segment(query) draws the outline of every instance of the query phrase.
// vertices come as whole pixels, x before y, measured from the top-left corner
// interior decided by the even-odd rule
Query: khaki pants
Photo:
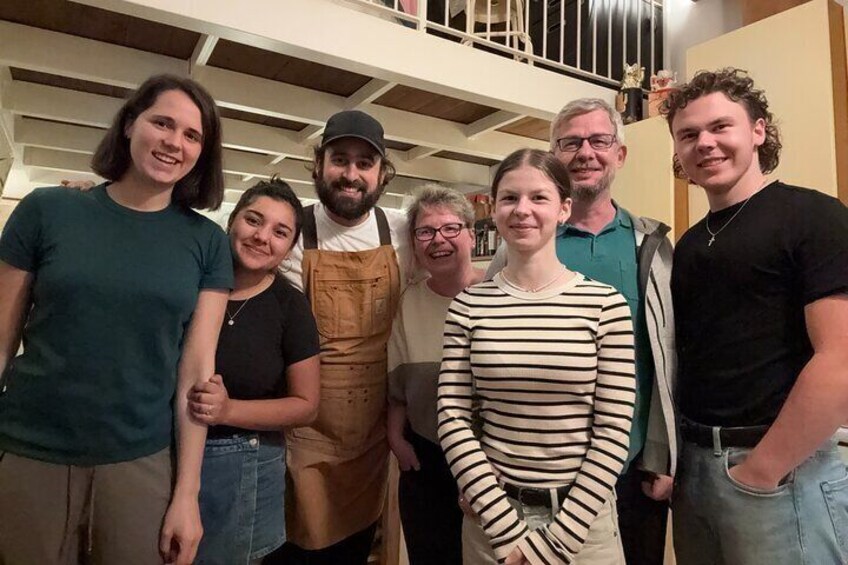
[[[625,565],[625,560],[617,520],[614,495],[602,508],[591,526],[585,543],[576,556],[571,565]],[[463,565],[494,565],[498,563],[487,536],[476,518],[464,516],[462,529]],[[509,499],[510,504],[515,508],[530,530],[549,524],[553,518],[552,509],[541,507],[523,507],[515,500]]]
[[[81,467],[49,463],[0,452],[0,565],[73,565],[81,562],[80,557],[86,554],[85,562],[97,565],[149,565],[163,563],[158,550],[159,533],[170,499],[172,484],[172,463],[169,448],[155,454],[127,462],[89,467]]]

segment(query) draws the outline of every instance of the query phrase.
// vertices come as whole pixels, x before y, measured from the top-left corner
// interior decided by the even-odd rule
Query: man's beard
[[[614,172],[609,170],[594,184],[579,182],[574,182],[571,184],[573,200],[585,203],[591,203],[597,200],[599,196],[605,192],[609,191],[611,185],[614,179]]]
[[[341,179],[328,183],[319,177],[315,181],[316,191],[321,202],[329,211],[338,216],[347,220],[356,220],[367,214],[377,203],[384,190],[384,185],[370,193],[366,184],[360,181],[351,182]],[[345,195],[342,190],[347,187],[353,187],[360,191],[362,196],[358,200]]]

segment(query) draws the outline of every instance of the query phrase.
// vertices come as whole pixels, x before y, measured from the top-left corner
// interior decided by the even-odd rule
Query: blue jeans
[[[751,449],[701,447],[688,441],[684,443],[673,506],[674,546],[678,563],[689,565],[840,565],[848,562],[848,472],[833,442],[829,441],[791,473],[776,489],[764,491],[743,485],[733,480],[728,473],[729,468],[744,461]]]
[[[243,565],[262,558],[282,545],[285,539],[284,491],[285,487],[285,444],[281,433],[245,433],[224,438],[207,440],[202,468],[200,498],[200,510],[204,533],[198,551],[197,564]]]

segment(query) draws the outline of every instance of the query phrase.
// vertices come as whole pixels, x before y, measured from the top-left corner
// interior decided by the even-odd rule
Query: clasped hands
[[[195,384],[188,394],[188,408],[192,419],[208,426],[217,425],[226,423],[230,399],[221,375],[215,374],[208,381]]]

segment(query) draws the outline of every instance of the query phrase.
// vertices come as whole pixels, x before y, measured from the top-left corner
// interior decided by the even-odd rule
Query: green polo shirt
[[[646,437],[654,369],[644,309],[644,301],[640,300],[635,236],[631,216],[617,207],[616,216],[596,235],[567,224],[560,229],[556,241],[557,257],[570,269],[582,273],[588,277],[612,286],[625,297],[630,307],[634,325],[636,362],[636,402],[630,437],[628,459],[623,472],[627,470],[631,461],[642,451]]]

